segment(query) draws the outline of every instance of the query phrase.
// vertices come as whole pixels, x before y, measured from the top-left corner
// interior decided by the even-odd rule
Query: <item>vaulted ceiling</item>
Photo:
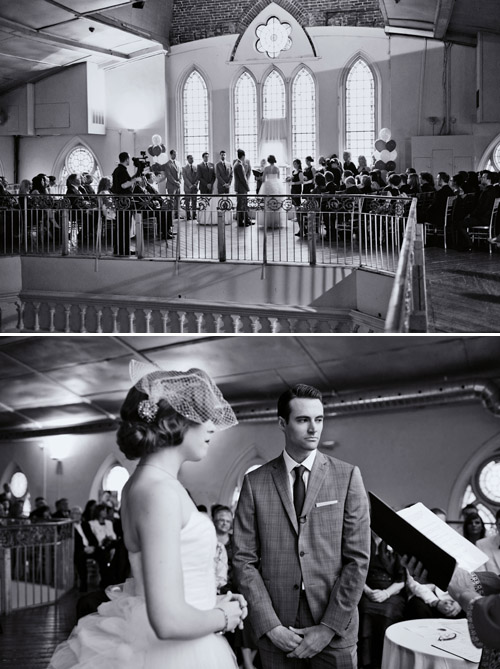
[[[392,389],[394,396],[412,383],[416,394],[431,383],[439,390],[439,384],[457,381],[488,379],[496,383],[500,376],[500,337],[402,336],[152,336],[0,336],[0,441],[44,434],[78,430],[91,431],[110,428],[118,415],[120,406],[129,387],[128,364],[132,358],[152,362],[165,369],[182,369],[198,366],[211,374],[233,405],[252,411],[252,403],[267,402],[274,412],[275,398],[288,386],[301,382],[311,384],[341,399],[349,394]]]

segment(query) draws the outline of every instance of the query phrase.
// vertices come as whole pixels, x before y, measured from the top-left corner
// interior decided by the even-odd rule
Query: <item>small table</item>
[[[389,627],[386,631],[382,663],[382,669],[474,669],[478,666],[481,650],[474,647],[470,640],[466,619],[419,619],[400,622]],[[450,651],[459,653],[464,649],[466,655],[478,661],[468,660],[436,647],[432,644],[448,647]],[[450,631],[456,634],[456,638],[440,642],[439,637],[446,636]]]

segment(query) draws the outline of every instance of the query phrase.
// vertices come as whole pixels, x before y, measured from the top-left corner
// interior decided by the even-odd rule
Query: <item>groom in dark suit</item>
[[[238,158],[233,165],[234,182],[235,190],[237,194],[237,214],[238,226],[245,227],[255,224],[250,219],[248,213],[247,194],[249,190],[249,186],[245,172],[245,167],[244,163],[245,157],[245,152],[239,148],[237,152]]]
[[[263,669],[323,669],[327,668],[352,669],[357,668],[356,649],[358,626],[357,606],[362,593],[369,562],[370,538],[369,508],[360,473],[357,467],[325,455],[317,450],[323,426],[323,405],[321,393],[311,386],[298,385],[284,393],[278,400],[278,421],[285,438],[285,451],[276,458],[245,477],[235,517],[233,567],[240,590],[248,601],[250,621],[258,640]]]

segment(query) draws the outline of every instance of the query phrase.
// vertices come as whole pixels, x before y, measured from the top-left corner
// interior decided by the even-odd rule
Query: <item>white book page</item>
[[[420,502],[397,512],[402,518],[450,555],[456,559],[458,566],[469,571],[473,571],[487,562],[488,556],[439,518]]]

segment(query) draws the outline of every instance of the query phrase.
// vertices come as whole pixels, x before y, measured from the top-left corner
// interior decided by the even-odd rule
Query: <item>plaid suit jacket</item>
[[[368,501],[358,468],[318,452],[309,479],[301,519],[297,521],[291,495],[285,463],[282,455],[249,474],[245,477],[235,517],[233,567],[239,588],[249,602],[249,617],[255,632],[263,645],[271,644],[264,635],[278,625],[295,626],[302,583],[315,624],[324,623],[336,632],[330,646],[341,648],[351,646],[357,642],[358,624],[357,606],[361,596],[369,563],[370,543],[370,526]]]

